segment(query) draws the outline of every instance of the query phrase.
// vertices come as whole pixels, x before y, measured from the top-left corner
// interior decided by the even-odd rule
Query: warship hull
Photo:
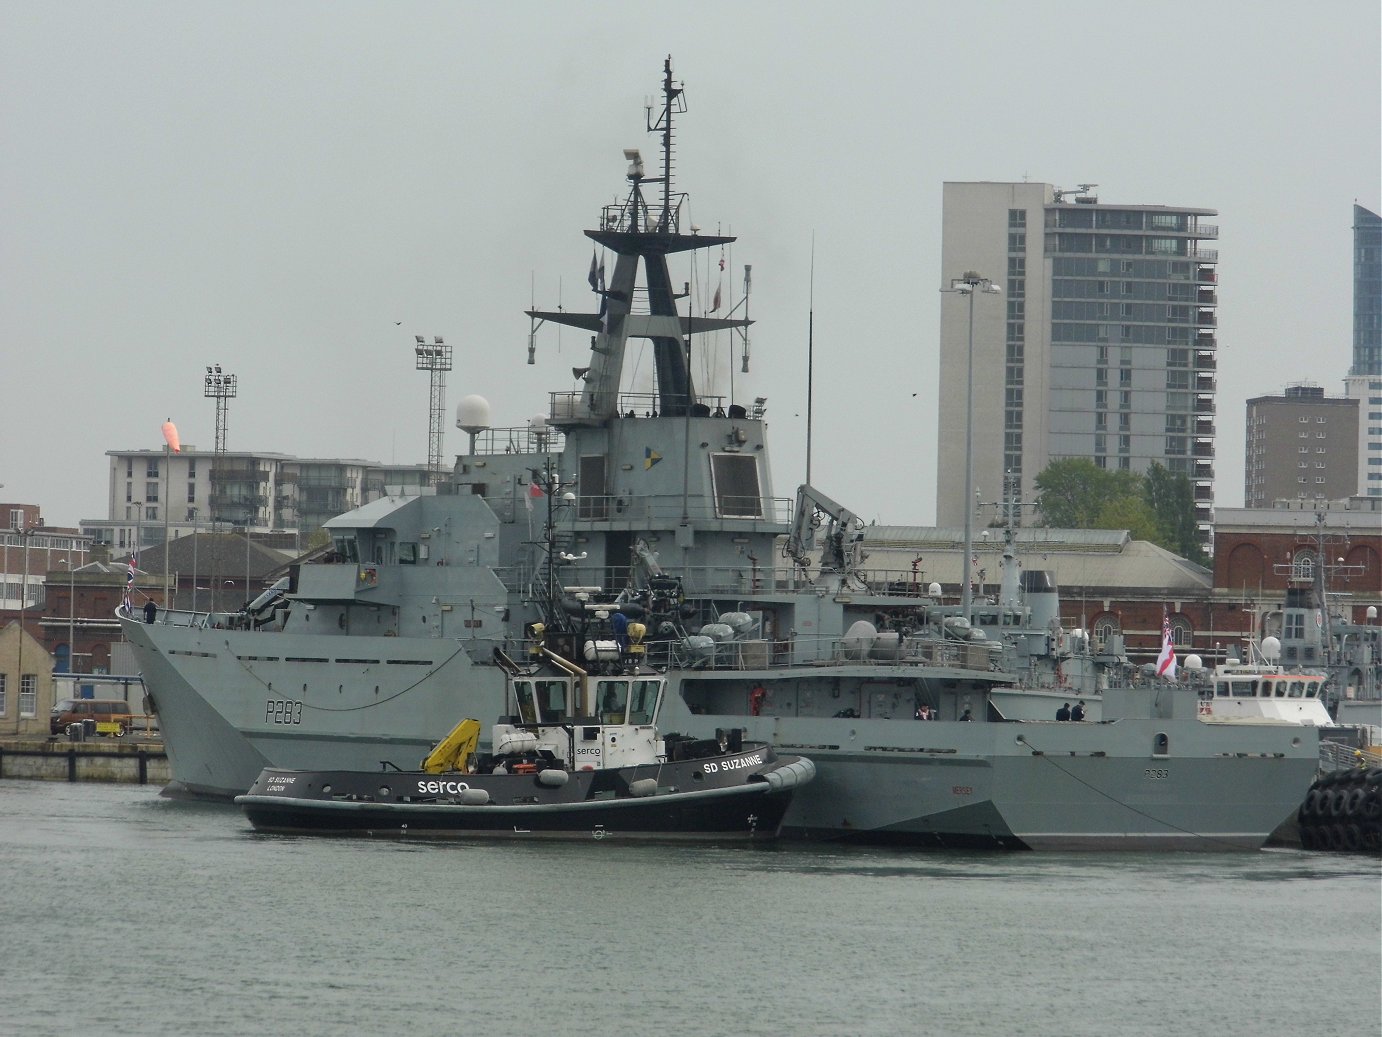
[[[1296,809],[1318,766],[1318,730],[1287,725],[1216,724],[1199,719],[1192,696],[1184,694],[1183,715],[1122,719],[1100,723],[915,721],[909,717],[781,717],[692,711],[685,700],[705,701],[707,679],[722,676],[726,694],[772,677],[768,672],[742,671],[724,675],[670,673],[663,725],[696,737],[712,737],[717,729],[741,728],[747,737],[813,759],[817,779],[797,792],[783,820],[781,836],[953,848],[1151,850],[1257,849]],[[377,771],[382,763],[412,768],[436,741],[434,735],[461,715],[498,715],[503,705],[504,676],[495,666],[476,664],[450,642],[410,643],[391,638],[339,640],[339,649],[357,657],[375,649],[409,657],[408,676],[388,680],[353,663],[323,659],[321,638],[142,624],[130,617],[125,630],[143,661],[167,743],[173,779],[169,794],[231,799],[246,792],[265,768]]]

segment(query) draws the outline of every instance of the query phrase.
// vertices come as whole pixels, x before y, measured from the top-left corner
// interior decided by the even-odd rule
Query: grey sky
[[[0,426],[0,499],[39,502],[50,525],[106,515],[106,449],[161,448],[160,423],[171,415],[185,444],[213,448],[214,406],[201,396],[203,366],[218,362],[241,379],[229,413],[229,448],[424,463],[427,451],[427,376],[413,369],[412,334],[441,334],[456,348],[447,406],[474,392],[490,398],[495,425],[523,424],[584,360],[584,336],[543,328],[536,367],[526,367],[527,305],[594,308],[585,280],[592,247],[581,233],[623,189],[623,147],[655,152],[642,112],[669,52],[690,104],[678,128],[677,187],[690,192],[692,221],[738,235],[725,291],[753,264],[753,369],[735,385],[740,400],[767,395],[776,494],[788,496],[803,476],[811,240],[815,239],[815,484],[862,515],[894,523],[931,523],[934,513],[935,380],[940,293],[940,205],[943,180],[1098,182],[1101,201],[1218,208],[1221,266],[1218,503],[1241,506],[1244,399],[1308,378],[1337,393],[1351,357],[1351,204],[1379,206],[1379,10],[1376,1],[1162,3],[578,3],[0,3],[0,199],[0,323],[5,421]],[[447,457],[464,443],[448,417]]]

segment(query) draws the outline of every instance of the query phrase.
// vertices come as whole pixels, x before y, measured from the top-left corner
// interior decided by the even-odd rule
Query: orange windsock
[[[180,452],[180,442],[176,425],[169,419],[162,424],[162,431],[165,441],[172,452]]]

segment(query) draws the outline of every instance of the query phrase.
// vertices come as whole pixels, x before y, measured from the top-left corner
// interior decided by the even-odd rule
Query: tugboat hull
[[[795,757],[778,757],[766,746],[715,759],[597,771],[539,771],[527,774],[434,774],[415,772],[316,772],[265,768],[248,793],[235,799],[257,830],[270,833],[441,839],[486,838],[630,839],[668,841],[746,841],[775,839],[796,789],[815,776],[811,761]]]

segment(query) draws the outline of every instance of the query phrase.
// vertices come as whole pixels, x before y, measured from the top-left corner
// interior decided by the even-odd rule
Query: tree
[[[1124,495],[1106,502],[1097,515],[1093,528],[1108,529],[1127,529],[1132,539],[1149,541],[1164,546],[1161,528],[1156,515],[1146,500],[1136,495]]]
[[[1157,462],[1153,462],[1143,477],[1143,495],[1163,533],[1155,542],[1201,565],[1209,563],[1207,557],[1200,544],[1195,513],[1193,489],[1188,477],[1182,473],[1173,473]]]
[[[1145,476],[1126,471],[1102,469],[1086,458],[1053,461],[1036,479],[1043,521],[1050,527],[1070,528],[1127,529],[1134,539],[1149,541],[1204,566],[1209,561],[1198,541],[1192,486],[1188,478],[1153,461]]]
[[[1062,528],[1108,528],[1100,525],[1098,519],[1105,506],[1122,497],[1139,496],[1141,478],[1130,472],[1101,469],[1088,459],[1074,458],[1052,462],[1036,479],[1042,517],[1047,526]]]

